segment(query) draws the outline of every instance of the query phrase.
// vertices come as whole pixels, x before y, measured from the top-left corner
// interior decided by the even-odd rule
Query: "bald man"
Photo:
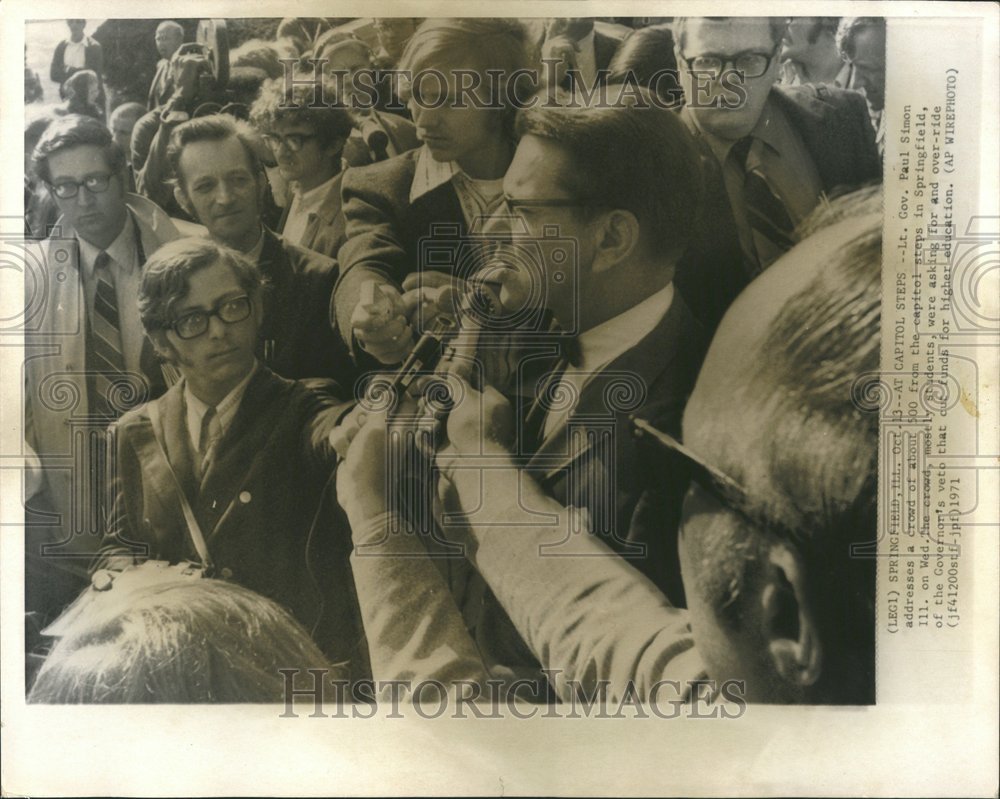
[[[180,24],[170,19],[159,24],[156,30],[155,37],[156,48],[161,57],[158,63],[156,72],[149,91],[147,102],[147,109],[152,110],[164,104],[170,97],[173,92],[173,84],[169,74],[169,67],[171,59],[184,40],[184,31]]]

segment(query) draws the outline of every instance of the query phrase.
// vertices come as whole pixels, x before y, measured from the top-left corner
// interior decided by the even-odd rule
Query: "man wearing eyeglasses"
[[[758,274],[796,242],[795,228],[814,208],[822,195],[881,179],[881,168],[862,97],[858,94],[825,86],[776,86],[780,73],[780,54],[786,23],[785,18],[681,18],[674,20],[675,51],[686,102],[682,117],[720,164],[734,222],[750,275]]]
[[[151,258],[143,274],[138,305],[143,324],[161,357],[178,369],[182,379],[162,397],[127,414],[111,429],[115,448],[114,507],[96,569],[119,570],[145,560],[198,563],[214,577],[232,580],[286,605],[333,660],[350,660],[359,638],[350,607],[352,587],[346,561],[348,542],[323,499],[331,464],[310,446],[309,422],[325,402],[324,395],[296,381],[282,379],[256,358],[258,335],[264,317],[261,271],[248,258],[207,238],[183,238],[169,244]],[[310,539],[316,519],[323,521],[322,534]],[[108,581],[96,576],[94,586],[106,586]]]
[[[812,224],[810,241],[786,255],[736,300],[713,340],[683,417],[683,444],[644,423],[640,428],[662,447],[669,466],[692,480],[684,499],[679,548],[687,605],[680,608],[594,536],[571,534],[574,512],[549,496],[536,477],[518,468],[512,454],[517,428],[511,408],[496,389],[478,390],[452,376],[455,405],[447,419],[447,445],[435,458],[456,514],[447,535],[460,542],[543,667],[550,686],[563,701],[602,698],[610,703],[645,702],[655,705],[697,699],[702,691],[731,700],[767,703],[872,704],[875,690],[875,559],[868,548],[876,541],[878,413],[860,408],[851,395],[859,375],[877,374],[880,346],[882,193],[871,189],[834,200]],[[381,491],[393,424],[370,413],[338,471],[338,497],[349,515],[355,547],[352,563],[376,680],[438,680],[457,689],[496,696],[483,648],[466,633],[466,618],[443,585],[440,563],[431,563],[421,542],[399,519]],[[544,697],[545,687],[535,685],[535,698]],[[670,473],[662,462],[656,479]]]
[[[41,247],[38,270],[26,273],[25,441],[40,458],[44,479],[27,505],[34,514],[53,513],[55,517],[35,516],[28,535],[27,608],[45,615],[79,590],[87,562],[97,545],[103,429],[127,408],[163,393],[167,381],[143,332],[136,303],[143,264],[161,245],[180,235],[164,212],[145,198],[126,193],[126,157],[107,128],[90,117],[73,115],[51,122],[34,150],[32,167],[39,180],[45,184],[61,215]],[[60,545],[43,558],[40,547],[44,543]],[[84,557],[80,561],[57,554]]]
[[[345,106],[335,105],[336,99],[327,95],[327,106],[310,106],[314,90],[311,84],[295,84],[289,92],[282,79],[265,83],[251,109],[251,122],[263,135],[264,141],[270,148],[281,175],[292,186],[292,194],[278,227],[280,233],[286,241],[334,258],[344,240],[344,220],[341,206],[342,156],[345,144],[353,129],[353,119]]]
[[[653,106],[647,96],[630,107],[603,108],[595,96],[588,106],[536,107],[520,110],[516,125],[519,143],[502,185],[503,207],[490,230],[511,227],[511,250],[499,253],[501,297],[511,294],[505,313],[516,314],[538,303],[552,313],[556,324],[518,353],[516,370],[509,381],[494,378],[485,352],[505,342],[500,333],[476,354],[480,364],[472,373],[495,380],[494,389],[512,398],[518,420],[514,450],[520,466],[558,506],[578,510],[567,538],[593,537],[680,599],[679,571],[674,544],[682,487],[652,468],[629,429],[628,415],[641,409],[665,428],[676,431],[705,349],[705,335],[672,278],[698,216],[702,190],[700,163],[694,141],[674,112]],[[475,573],[466,578],[465,562],[449,564],[451,587],[482,652],[496,675],[536,674],[537,664]],[[511,506],[519,502],[516,489],[507,496]],[[350,429],[340,432],[338,446],[349,438]],[[630,157],[638,151],[649,155],[641,161]],[[546,246],[550,241],[565,242],[564,248]],[[447,534],[444,516],[437,519]]]
[[[337,263],[330,258],[292,243],[268,229],[262,222],[263,202],[268,186],[262,163],[262,148],[266,146],[247,124],[222,114],[193,119],[174,128],[167,153],[176,182],[173,194],[185,210],[206,227],[212,240],[245,254],[258,265],[268,284],[258,355],[262,361],[280,375],[292,379],[316,377],[335,378],[346,391],[353,383],[353,362],[329,322],[330,297],[337,274]]]

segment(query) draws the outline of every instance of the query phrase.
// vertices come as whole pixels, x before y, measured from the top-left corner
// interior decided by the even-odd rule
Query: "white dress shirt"
[[[674,295],[674,288],[671,282],[661,289],[630,309],[581,334],[578,339],[581,356],[579,366],[568,366],[560,378],[558,387],[553,391],[553,396],[562,396],[562,392],[567,392],[576,399],[560,411],[552,411],[547,414],[543,429],[543,440],[549,438],[565,425],[569,417],[575,410],[580,395],[588,382],[618,357],[634,347],[656,327],[670,309]]]
[[[238,409],[250,381],[260,366],[256,360],[253,367],[243,380],[215,406],[216,413],[219,424],[220,435],[224,435],[228,429]],[[192,446],[194,452],[199,452],[201,445],[200,439],[201,435],[202,420],[210,407],[191,392],[189,383],[185,380],[184,395],[186,411],[186,420]]]

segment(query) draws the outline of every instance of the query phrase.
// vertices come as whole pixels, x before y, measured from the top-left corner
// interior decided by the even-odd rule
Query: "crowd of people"
[[[226,82],[179,22],[162,21],[151,44],[161,57],[147,95],[106,108],[99,46],[76,19],[52,60],[66,105],[25,130],[25,232],[38,240],[41,274],[28,289],[25,374],[27,682],[35,702],[282,700],[281,667],[328,669],[348,686],[429,680],[461,692],[490,685],[526,701],[567,701],[579,692],[649,700],[668,681],[684,699],[704,683],[738,684],[746,701],[862,704],[874,701],[874,560],[858,555],[875,537],[878,417],[854,402],[857,379],[878,370],[885,19],[681,17],[633,30],[593,19],[458,19],[282,20],[273,41],[250,40],[230,51]],[[527,74],[538,94],[518,92]]]

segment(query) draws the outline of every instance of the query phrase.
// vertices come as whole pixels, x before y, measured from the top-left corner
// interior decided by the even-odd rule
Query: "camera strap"
[[[206,576],[211,576],[214,571],[214,566],[208,548],[207,543],[185,493],[167,457],[161,432],[159,409],[155,401],[147,404],[147,409],[152,425],[153,435],[157,445],[156,452],[163,461],[167,472],[171,475],[176,488],[182,511],[191,540],[206,572]]]

